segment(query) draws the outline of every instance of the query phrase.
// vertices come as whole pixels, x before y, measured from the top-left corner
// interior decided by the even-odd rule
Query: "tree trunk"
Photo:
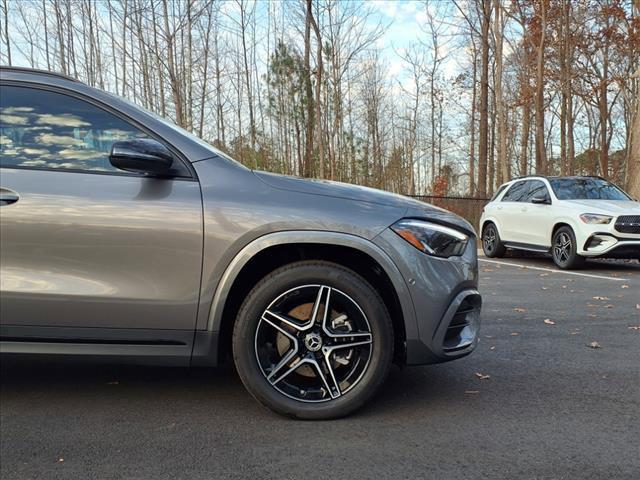
[[[522,129],[520,143],[519,172],[521,176],[527,175],[528,154],[531,118],[531,104],[528,98],[523,106],[522,121]]]
[[[169,78],[174,104],[176,121],[178,125],[185,128],[188,127],[185,122],[184,109],[179,79],[177,75],[175,63],[175,53],[174,49],[175,37],[175,32],[170,30],[169,25],[169,18],[167,0],[163,0],[163,5],[165,37],[167,44],[167,58]]]
[[[305,27],[304,52],[304,76],[307,113],[305,135],[305,145],[304,168],[303,176],[308,177],[312,176],[313,133],[314,131],[314,120],[313,93],[311,79],[310,54],[310,38],[311,28],[312,6],[312,0],[307,0],[306,6]]]
[[[322,41],[320,31],[316,20],[314,17],[310,7],[307,13],[316,37],[317,44],[316,73],[316,87],[315,110],[316,132],[316,139],[318,151],[319,174],[320,178],[325,178],[324,165],[324,150],[323,125],[321,111],[321,97],[323,77]],[[308,0],[309,5],[312,0]],[[330,177],[333,179],[333,175]]]
[[[498,137],[497,141],[498,145],[497,153],[498,161],[498,183],[501,184],[509,179],[509,173],[507,153],[507,149],[505,103],[503,96],[502,86],[503,68],[503,45],[504,19],[501,4],[501,0],[495,0],[494,9],[494,33],[496,49],[495,56],[496,67],[495,80],[495,89],[498,130]]]
[[[640,99],[635,98],[635,112],[630,139],[629,153],[626,175],[626,184],[628,193],[637,200],[640,200]],[[640,67],[635,74],[636,79],[640,79]]]
[[[544,129],[545,124],[544,93],[544,72],[546,29],[546,6],[544,2],[540,3],[540,36],[537,48],[536,75],[535,108],[536,136],[536,148],[535,152],[536,158],[536,173],[543,174],[548,173]]]
[[[240,7],[241,21],[241,34],[245,80],[247,87],[247,94],[250,129],[250,137],[252,153],[254,157],[254,167],[257,168],[257,156],[255,155],[256,141],[256,131],[254,115],[253,99],[251,79],[248,60],[246,41],[246,32],[245,13],[244,0],[239,3]]]
[[[58,50],[60,62],[60,66],[63,74],[68,74],[68,72],[66,60],[65,45],[64,28],[62,22],[62,13],[60,7],[59,0],[54,0],[54,8],[56,19]]]
[[[7,50],[7,57],[8,65],[11,66],[12,64],[11,48],[10,41],[9,31],[8,16],[8,4],[7,0],[3,0],[4,27],[5,41],[6,46]]]
[[[473,49],[473,75],[472,98],[471,110],[470,131],[469,158],[469,196],[474,197],[476,194],[475,177],[475,139],[476,127],[477,91],[477,52],[474,42]]]
[[[488,127],[489,77],[489,31],[491,11],[491,0],[482,0],[482,13],[481,42],[482,46],[481,59],[481,77],[480,100],[480,117],[479,136],[478,159],[478,178],[477,180],[479,197],[485,198],[487,194],[487,171],[488,149],[488,141],[489,131]]]

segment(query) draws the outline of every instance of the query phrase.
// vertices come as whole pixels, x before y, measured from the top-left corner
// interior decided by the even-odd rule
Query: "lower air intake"
[[[464,299],[456,311],[446,331],[443,343],[443,352],[452,352],[469,347],[474,341],[480,321],[480,315],[481,299],[480,295],[475,294],[471,294]]]

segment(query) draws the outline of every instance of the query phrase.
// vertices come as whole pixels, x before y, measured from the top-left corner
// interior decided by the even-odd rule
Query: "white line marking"
[[[554,273],[587,277],[592,278],[602,279],[614,281],[628,281],[631,279],[626,279],[590,274],[566,271],[557,270],[549,268],[531,266],[527,265],[491,260],[483,258],[478,258],[479,261],[502,265],[521,268],[528,269],[544,271]]]

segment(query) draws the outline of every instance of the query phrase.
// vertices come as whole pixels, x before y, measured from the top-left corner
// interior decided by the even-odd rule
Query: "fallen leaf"
[[[608,297],[600,296],[594,296],[593,299],[596,300],[606,301],[610,299]]]
[[[549,319],[545,319],[544,322],[545,324],[550,325],[555,325],[555,322],[553,320]]]
[[[521,313],[526,312],[526,309],[521,307],[517,307],[513,309],[515,310],[514,311]]]
[[[629,287],[630,286],[625,284],[620,287],[623,289],[628,289]]]
[[[489,379],[490,377],[490,375],[486,375],[481,373],[476,372],[475,374],[478,379],[482,380]]]
[[[587,345],[591,348],[596,349],[601,348],[601,346],[598,341],[594,341]]]

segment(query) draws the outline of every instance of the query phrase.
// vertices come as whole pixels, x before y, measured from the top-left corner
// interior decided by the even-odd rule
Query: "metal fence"
[[[420,195],[413,195],[411,197],[422,201],[448,210],[461,216],[470,222],[476,228],[478,228],[479,223],[483,208],[488,203],[490,199],[481,198],[461,197],[424,196]]]

